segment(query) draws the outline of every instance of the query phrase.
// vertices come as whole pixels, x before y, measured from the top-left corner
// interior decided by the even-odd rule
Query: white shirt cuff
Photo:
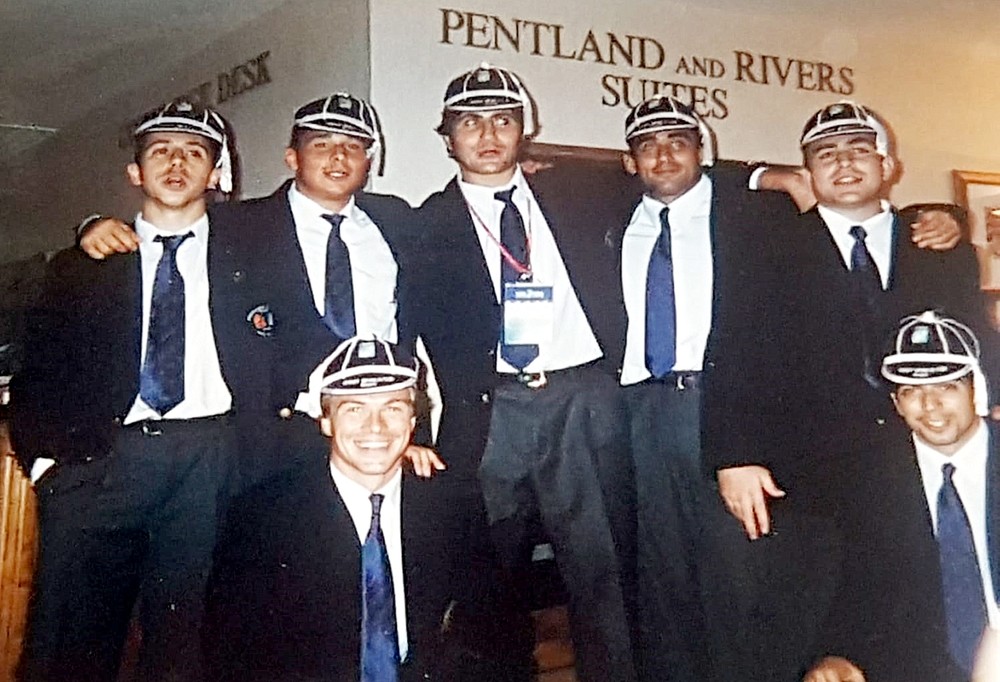
[[[768,166],[761,166],[752,171],[748,181],[748,189],[752,191],[759,191],[759,181],[762,174],[768,170]]]
[[[38,457],[32,465],[30,473],[30,479],[32,484],[35,484],[50,468],[56,464],[56,461],[50,458]]]

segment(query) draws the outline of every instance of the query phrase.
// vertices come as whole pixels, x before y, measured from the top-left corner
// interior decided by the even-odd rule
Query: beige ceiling
[[[282,5],[287,0],[0,0],[0,163],[50,136],[53,132],[85,116],[103,100],[130,89],[163,72],[190,52],[200,50],[217,38]],[[358,2],[363,0],[330,0]]]

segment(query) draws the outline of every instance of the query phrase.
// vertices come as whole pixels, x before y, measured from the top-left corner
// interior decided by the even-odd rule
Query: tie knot
[[[946,482],[950,482],[954,473],[956,469],[954,465],[950,463],[945,463],[947,464],[942,465],[942,473]]]
[[[863,227],[859,225],[855,225],[850,228],[850,235],[858,242],[864,242],[867,236],[867,232]]]
[[[154,237],[154,241],[162,243],[165,251],[176,252],[179,247],[184,241],[193,236],[193,232],[190,231],[182,235],[172,235],[168,236],[158,235]]]
[[[659,216],[661,227],[664,231],[665,230],[669,231],[670,226],[669,217],[670,208],[665,206],[660,212]]]
[[[494,194],[494,198],[508,205],[513,206],[512,196],[517,188],[516,185],[506,190],[498,191]]]
[[[372,506],[372,511],[373,519],[378,519],[380,515],[380,511],[382,503],[384,499],[384,495],[380,494],[371,494],[370,499]]]
[[[321,217],[332,225],[333,231],[337,231],[341,225],[345,217],[341,214],[323,214]]]

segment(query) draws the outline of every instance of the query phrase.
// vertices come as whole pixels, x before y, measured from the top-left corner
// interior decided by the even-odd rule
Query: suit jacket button
[[[286,420],[291,419],[293,413],[290,407],[284,407],[279,410],[278,415],[281,419]]]
[[[481,402],[486,404],[490,403],[490,394],[487,392],[485,392],[480,395],[480,398]]]

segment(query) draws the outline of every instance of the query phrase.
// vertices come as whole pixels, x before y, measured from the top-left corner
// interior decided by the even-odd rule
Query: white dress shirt
[[[208,249],[209,222],[206,215],[187,228],[173,232],[166,232],[145,221],[140,213],[135,220],[135,229],[141,240],[139,248],[142,280],[142,338],[140,362],[145,359],[152,292],[156,271],[163,252],[163,244],[153,240],[158,235],[167,236],[182,235],[191,230],[194,236],[185,240],[177,250],[177,266],[184,280],[185,314],[184,400],[164,415],[164,419],[178,420],[199,418],[224,414],[231,408],[232,398],[221,372],[209,308]],[[137,396],[124,421],[124,425],[162,417]]]
[[[935,534],[937,533],[937,505],[938,495],[943,482],[942,466],[950,462],[955,468],[952,478],[970,523],[986,600],[988,619],[992,627],[1000,627],[1000,608],[997,604],[995,587],[992,580],[987,539],[987,498],[986,487],[988,479],[987,465],[990,445],[988,427],[981,420],[978,427],[969,441],[957,452],[951,456],[942,454],[913,434],[913,439],[919,468]]]
[[[862,222],[851,220],[831,209],[820,205],[818,211],[837,247],[847,268],[850,269],[851,253],[856,240],[850,235],[850,228],[858,224],[865,229],[867,236],[865,240],[866,246],[879,272],[883,289],[887,288],[891,273],[892,251],[892,229],[894,218],[888,202],[882,202],[882,211],[874,216]]]
[[[699,371],[703,369],[704,355],[711,327],[713,295],[713,262],[710,217],[713,187],[709,176],[703,175],[696,185],[668,205],[645,194],[636,209],[624,234],[622,249],[622,284],[628,322],[624,360],[621,378],[622,386],[637,383],[651,377],[645,363],[646,281],[650,257],[661,230],[660,213],[665,206],[669,212],[676,320],[676,358],[673,371]]]
[[[346,476],[332,463],[330,469],[333,481],[350,514],[359,538],[359,543],[363,545],[370,529],[372,514],[371,494],[380,494],[384,496],[380,509],[380,523],[386,546],[393,583],[400,661],[405,661],[408,649],[405,589],[402,553],[401,522],[401,490],[402,472],[401,468],[384,486],[372,492]],[[360,580],[361,565],[359,561],[358,574]]]
[[[459,179],[459,186],[469,207],[471,216],[493,284],[497,301],[501,302],[502,257],[499,245],[500,233],[500,218],[505,204],[494,197],[495,193],[517,186],[511,199],[519,210],[531,245],[530,264],[533,284],[553,287],[553,318],[551,342],[539,344],[539,355],[523,371],[530,372],[565,369],[586,364],[600,358],[603,354],[571,283],[565,266],[548,224],[523,175],[518,167],[511,182],[503,186],[491,187],[467,183]],[[498,338],[497,354],[497,371],[503,373],[518,373],[516,369],[500,357]]]
[[[357,205],[353,197],[339,213],[345,217],[340,227],[340,235],[350,254],[356,330],[359,335],[374,335],[393,343],[397,341],[396,315],[397,311],[396,293],[398,266],[388,245],[379,228]],[[300,192],[294,182],[287,193],[295,224],[297,238],[303,256],[316,311],[322,316],[325,311],[327,241],[333,226],[322,216],[331,212]]]

